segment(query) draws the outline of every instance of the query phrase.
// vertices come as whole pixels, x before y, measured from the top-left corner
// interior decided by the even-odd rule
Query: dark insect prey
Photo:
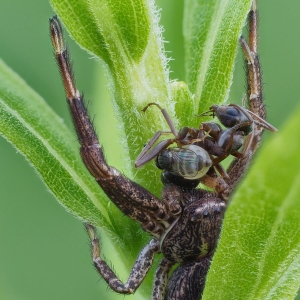
[[[177,133],[172,121],[165,109],[162,109],[157,103],[150,103],[143,109],[144,113],[150,105],[155,105],[159,107],[169,126],[174,138],[164,140],[152,148],[155,142],[159,139],[162,134],[169,133],[165,131],[158,131],[143,149],[136,160],[135,165],[137,168],[155,158],[157,167],[166,171],[161,175],[164,177],[169,174],[191,180],[199,179],[205,175],[211,166],[215,167],[223,178],[228,178],[227,174],[219,163],[230,155],[240,158],[243,154],[237,151],[243,146],[245,136],[251,133],[251,139],[253,132],[253,125],[256,124],[276,133],[277,129],[250,111],[244,108],[234,104],[218,106],[211,106],[209,111],[202,114],[199,116],[217,116],[222,125],[229,129],[223,130],[219,124],[212,122],[202,122],[199,129],[184,127]],[[177,143],[177,148],[168,148],[172,143]],[[243,152],[247,152],[246,148]]]
[[[257,54],[257,15],[255,1],[249,14],[249,43],[241,36],[240,43],[245,57],[247,69],[247,109],[236,105],[222,106],[213,106],[204,115],[216,115],[225,129],[213,122],[200,123],[200,129],[183,128],[178,134],[166,112],[162,109],[174,138],[163,141],[153,146],[159,137],[158,132],[137,157],[136,166],[140,166],[155,158],[158,167],[162,169],[163,190],[161,199],[157,198],[144,188],[133,182],[107,163],[82,98],[75,85],[68,53],[64,42],[62,30],[59,20],[54,16],[50,21],[51,37],[66,93],[67,100],[80,144],[80,154],[88,170],[113,203],[126,215],[137,222],[152,238],[139,254],[136,260],[126,283],[121,282],[100,255],[100,247],[95,227],[86,223],[86,229],[91,241],[92,254],[94,265],[111,289],[118,293],[130,294],[135,292],[151,267],[155,254],[162,253],[163,257],[159,264],[155,275],[152,294],[152,299],[185,300],[199,300],[202,296],[206,277],[218,240],[224,214],[231,195],[247,168],[260,144],[262,132],[265,128],[276,131],[266,120],[266,110],[263,102],[260,66]],[[235,157],[227,170],[223,169],[221,163],[229,154]],[[211,192],[197,187],[200,182],[214,190]],[[173,265],[178,265],[170,276],[168,276]],[[176,143],[178,147],[168,148],[172,143]]]

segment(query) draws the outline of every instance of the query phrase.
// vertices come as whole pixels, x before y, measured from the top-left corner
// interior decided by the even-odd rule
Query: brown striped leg
[[[125,284],[122,283],[111,269],[104,260],[101,259],[100,254],[100,249],[99,240],[97,236],[95,227],[89,224],[86,224],[86,229],[89,237],[91,241],[92,255],[93,261],[96,268],[99,273],[107,283],[111,289],[118,293],[125,294],[131,294],[135,292],[142,282],[151,267],[153,263],[153,259],[155,254],[159,252],[159,243],[157,240],[153,239],[143,248],[135,262],[128,279]]]
[[[152,299],[159,300],[163,300],[164,298],[165,290],[167,283],[168,279],[168,275],[170,270],[174,264],[174,263],[171,262],[164,258],[160,261],[160,262],[156,271],[153,287],[152,294]]]
[[[56,57],[65,89],[67,100],[80,145],[80,150],[81,156],[87,168],[107,195],[118,207],[123,213],[141,224],[144,230],[156,237],[159,237],[169,224],[173,222],[174,218],[168,206],[165,202],[161,201],[145,189],[127,178],[114,168],[107,164],[103,152],[83,101],[83,99],[76,87],[71,68],[68,51],[65,45],[61,26],[57,17],[53,17],[50,21],[50,30]]]

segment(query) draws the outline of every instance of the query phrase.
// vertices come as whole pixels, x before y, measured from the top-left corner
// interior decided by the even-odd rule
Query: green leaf
[[[150,22],[145,2],[139,0],[125,1],[107,1],[91,0],[89,3],[95,20],[99,29],[102,34],[107,46],[119,48],[121,51],[115,51],[115,54],[122,54],[127,56],[127,59],[138,62],[142,57],[145,51],[148,41],[150,29]],[[107,51],[111,54],[111,49]],[[118,41],[122,44],[117,45]],[[116,63],[115,58],[113,63]]]
[[[89,175],[82,163],[76,147],[74,147],[74,136],[67,128],[62,119],[59,118],[39,95],[34,92],[30,87],[0,60],[0,133],[17,148],[36,169],[43,180],[58,200],[69,210],[84,220],[90,220],[93,224],[97,224],[104,227],[106,230],[111,231],[110,221],[107,214],[106,209],[107,202],[102,192],[94,181]]]
[[[143,1],[104,1],[94,0],[88,1],[69,0],[65,1],[52,1],[53,7],[65,21],[68,28],[74,37],[83,47],[101,58],[108,64],[111,69],[115,69],[117,64],[121,62],[122,59],[127,60],[139,61],[143,54],[147,45],[150,28],[149,20],[147,14],[147,8]]]
[[[184,23],[183,30],[185,41],[185,51],[186,55],[185,60],[187,84],[194,95],[194,101],[195,113],[199,114],[208,108],[213,104],[220,104],[227,100],[232,80],[232,76],[239,39],[252,0],[213,0],[209,1],[187,0],[185,2]]]
[[[189,89],[185,82],[181,82],[175,81],[171,84],[172,92],[173,97],[172,97],[176,104],[175,108],[176,114],[178,118],[179,123],[181,126],[179,127],[190,126],[191,126],[190,119],[191,121],[191,116],[193,116],[194,115],[193,96],[189,90]],[[193,119],[199,122],[199,120],[195,118]],[[198,124],[194,126],[198,128]]]
[[[282,131],[275,136],[270,137],[267,144],[261,152],[246,179],[240,187],[226,214],[221,239],[210,270],[203,299],[275,299],[282,300],[295,298],[300,284],[300,203],[300,158],[299,153],[300,141],[297,137],[300,124],[300,111],[299,108]]]

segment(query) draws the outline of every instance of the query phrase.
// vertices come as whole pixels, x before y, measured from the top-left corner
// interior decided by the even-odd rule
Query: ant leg
[[[175,128],[175,127],[169,115],[165,109],[161,108],[162,107],[158,104],[153,102],[151,103],[150,103],[141,111],[145,112],[148,108],[149,107],[153,105],[157,106],[161,111],[168,125],[175,137],[177,137],[178,134],[176,129]]]
[[[211,129],[206,132],[203,128],[202,124],[201,124],[197,137],[198,138],[192,139],[189,141],[191,145],[192,144],[199,143],[203,142],[206,138],[210,136]]]
[[[259,121],[254,120],[252,121],[256,124],[265,128],[266,129],[270,130],[271,132],[275,132],[275,133],[279,131],[273,126],[269,123],[264,120],[260,117],[251,111],[249,110],[247,110],[248,112],[252,117],[257,119]]]
[[[220,135],[217,142],[217,146],[221,149],[223,149],[223,151],[221,155],[217,155],[217,157],[213,159],[213,165],[215,165],[219,163],[231,154],[236,152],[242,145],[243,143],[238,139],[239,140],[234,139],[237,138],[241,137],[241,135],[238,131],[240,128],[245,127],[253,124],[252,120],[247,122],[239,123],[232,127],[223,131]],[[245,149],[244,147],[244,151],[245,153]]]
[[[219,197],[227,201],[228,199],[229,201],[230,189],[230,188],[226,181],[221,177],[218,175],[217,174],[213,168],[210,168],[206,175],[204,175],[201,179],[201,183],[212,189],[216,191],[218,197]]]
[[[151,160],[156,156],[157,156],[159,152],[165,149],[170,145],[176,141],[173,139],[169,139],[164,141],[160,143],[150,151],[149,151],[154,144],[161,136],[161,135],[168,134],[171,132],[163,131],[158,131],[145,146],[142,151],[138,156],[135,162],[135,167],[137,168],[144,165],[145,164]],[[166,141],[165,146],[161,144]]]
[[[214,165],[214,167],[217,171],[222,177],[224,179],[229,179],[229,177],[227,173],[223,167],[220,163],[218,163]]]
[[[237,151],[233,153],[230,154],[233,156],[237,158],[239,158],[243,157],[243,154]]]
[[[174,264],[174,263],[171,262],[164,258],[160,261],[155,274],[153,289],[152,292],[152,299],[159,300],[163,300],[164,298],[165,289],[167,284],[169,271]]]
[[[102,148],[89,117],[87,110],[83,102],[83,99],[76,87],[71,68],[69,59],[69,55],[64,42],[62,29],[59,20],[54,16],[50,21],[50,31],[57,61],[60,71],[65,89],[67,100],[80,145],[80,153],[83,161],[89,171],[106,194],[123,213],[139,223],[140,223],[144,230],[153,236],[159,237],[174,219],[166,203],[161,201],[144,188],[130,180],[114,168],[108,165],[105,159]],[[162,221],[162,214],[164,217]]]
[[[143,248],[135,262],[128,279],[124,285],[107,264],[100,256],[100,249],[99,240],[97,236],[95,227],[87,223],[85,224],[88,235],[91,241],[92,255],[94,265],[99,273],[102,277],[107,283],[111,289],[118,293],[125,294],[131,294],[135,292],[142,282],[151,267],[153,263],[154,255],[159,252],[159,242],[153,239]]]
[[[242,113],[247,117],[249,121],[253,122],[258,125],[265,128],[266,129],[270,130],[272,132],[277,132],[278,130],[273,126],[265,120],[260,117],[250,110],[235,104],[230,104],[228,105],[234,107]],[[245,98],[243,98],[243,104],[245,100]],[[258,120],[255,120],[256,118]],[[255,119],[253,119],[254,117]]]
[[[182,128],[179,132],[177,132],[173,123],[170,117],[165,109],[161,108],[159,104],[152,102],[147,105],[142,111],[145,112],[149,107],[153,105],[158,107],[161,111],[171,131],[172,132],[165,131],[158,131],[151,139],[146,145],[142,151],[138,156],[135,162],[135,167],[139,167],[142,166],[157,156],[161,151],[166,149],[170,145],[175,142],[176,142],[179,147],[183,145],[193,143],[200,140],[196,139],[188,141],[183,141],[186,136],[187,136],[191,129],[187,127]],[[151,148],[154,144],[160,137],[160,136],[164,134],[168,134],[173,132],[175,138],[166,140],[159,143],[151,150]]]

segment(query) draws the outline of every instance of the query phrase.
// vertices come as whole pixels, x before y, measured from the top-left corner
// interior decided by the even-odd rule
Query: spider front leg
[[[133,294],[141,284],[152,265],[153,261],[154,255],[160,251],[159,242],[153,239],[143,248],[135,262],[128,279],[124,285],[107,264],[104,260],[101,259],[100,253],[100,249],[99,240],[97,236],[95,227],[88,223],[85,225],[89,237],[91,241],[92,252],[92,256],[94,265],[99,273],[107,283],[111,289],[118,293],[125,294]]]
[[[247,96],[249,108],[249,111],[253,113],[261,119],[266,120],[266,110],[263,101],[262,91],[261,70],[257,52],[258,38],[257,12],[256,1],[254,0],[249,14],[249,45],[243,37],[240,38],[240,43],[246,60],[247,82]],[[252,159],[260,144],[262,135],[264,128],[255,123],[253,126],[253,131],[247,138],[244,146],[243,157],[239,159],[234,160],[229,167],[228,172],[230,179],[226,181],[229,187],[230,194],[232,192],[240,180]]]
[[[130,180],[114,168],[108,165],[105,159],[102,148],[99,143],[98,138],[89,117],[86,107],[84,106],[83,99],[75,85],[69,60],[69,55],[64,42],[62,30],[59,20],[54,16],[50,21],[50,28],[52,40],[58,64],[66,92],[67,100],[80,145],[80,153],[83,161],[89,171],[107,195],[118,207],[123,213],[141,224],[142,228],[153,236],[159,237],[169,224],[173,222],[174,217],[170,209],[166,203],[158,199],[145,189]]]
[[[265,122],[266,116],[266,110],[263,101],[262,90],[261,71],[257,51],[258,38],[257,37],[258,30],[257,21],[257,12],[256,1],[254,0],[248,17],[249,27],[249,44],[242,36],[240,39],[240,44],[246,60],[247,82],[247,95],[249,110],[242,110],[247,113],[249,112],[252,117],[248,117],[248,119],[257,118],[259,122],[253,122],[253,130],[250,135],[248,135],[245,141],[242,156],[240,158],[233,160],[227,171],[228,178],[218,178],[218,176],[212,172],[201,179],[201,182],[210,187],[216,190],[217,194],[224,199],[229,199],[229,197],[243,176],[260,144],[263,131],[266,128],[274,132],[278,131],[274,127]]]

